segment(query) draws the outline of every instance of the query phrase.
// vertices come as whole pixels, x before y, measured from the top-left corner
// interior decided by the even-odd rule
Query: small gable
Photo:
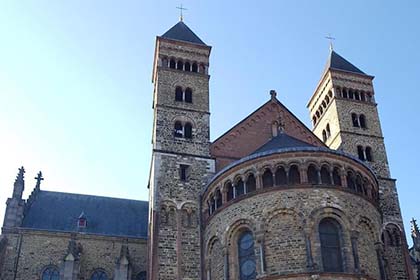
[[[219,170],[228,164],[252,153],[268,142],[280,132],[282,132],[308,144],[315,146],[324,146],[324,144],[292,113],[276,98],[274,94],[270,100],[217,139],[211,145],[211,154],[216,160],[216,170]]]

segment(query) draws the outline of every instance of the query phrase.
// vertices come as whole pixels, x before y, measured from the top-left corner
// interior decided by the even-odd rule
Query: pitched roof
[[[181,41],[197,44],[206,46],[206,44],[188,27],[183,21],[179,21],[178,23],[171,28],[165,33],[160,37],[170,39]]]
[[[348,61],[333,50],[330,53],[325,69],[325,70],[332,69],[340,70],[344,71],[367,75],[365,73]]]
[[[104,235],[147,238],[148,220],[148,202],[142,201],[87,195],[45,191],[39,191],[32,203],[30,203],[25,211],[22,227],[26,228],[55,231],[78,232],[77,224],[78,218],[83,212],[87,221],[87,225],[82,232]]]
[[[308,143],[300,140],[289,135],[283,132],[281,132],[275,137],[274,137],[255,151],[251,154],[255,154],[272,150],[275,150],[283,148],[287,148],[306,147],[315,147],[315,146]]]

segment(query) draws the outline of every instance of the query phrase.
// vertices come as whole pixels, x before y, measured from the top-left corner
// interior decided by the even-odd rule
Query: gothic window
[[[256,180],[254,175],[252,174],[250,174],[247,179],[246,184],[246,190],[247,194],[248,192],[252,192],[256,190]]]
[[[315,166],[311,164],[308,168],[307,172],[308,182],[312,184],[318,184],[319,182],[318,177],[318,173]]]
[[[366,120],[365,115],[361,114],[359,117],[359,123],[361,128],[366,128]]]
[[[365,149],[366,159],[367,161],[372,162],[373,160],[372,154],[372,150],[371,147],[366,147]]]
[[[59,271],[56,267],[50,266],[46,268],[45,268],[42,273],[42,280],[59,280]]]
[[[174,130],[174,136],[178,138],[182,138],[183,136],[183,127],[181,122],[177,121],[176,123],[175,121]]]
[[[333,181],[334,185],[339,186],[341,186],[341,178],[340,173],[337,167],[333,169]]]
[[[234,195],[234,190],[232,185],[229,181],[225,186],[227,190],[227,201],[228,201],[232,200],[235,196]]]
[[[286,185],[287,183],[287,178],[285,169],[282,167],[278,167],[275,173],[275,184],[278,186],[282,185]]]
[[[330,173],[327,167],[326,166],[322,166],[320,173],[321,173],[321,180],[322,184],[326,184],[330,185],[331,183],[331,178]]]
[[[359,119],[357,115],[358,114],[352,113],[351,115],[353,127],[359,127]]]
[[[239,275],[239,280],[252,280],[256,279],[256,259],[254,249],[254,239],[252,233],[249,231],[245,231],[239,236],[238,241],[238,253]]]
[[[175,101],[183,101],[183,91],[181,87],[179,86],[177,86],[175,90]]]
[[[365,155],[364,151],[363,146],[359,146],[361,145],[357,146],[358,157],[359,159],[364,161],[365,159]]]
[[[270,187],[274,186],[273,185],[273,175],[271,171],[272,170],[266,169],[264,172],[262,177],[263,181],[263,188]]]
[[[174,59],[171,59],[169,65],[170,68],[175,69],[176,67],[176,63]]]
[[[185,71],[191,71],[191,64],[188,62],[186,62],[184,66],[185,67]]]
[[[192,92],[191,88],[186,88],[185,93],[185,102],[190,103],[192,103]]]
[[[183,67],[184,65],[182,61],[178,61],[177,64],[177,69],[179,70],[183,70]]]
[[[145,280],[147,279],[147,275],[146,271],[141,271],[143,272],[138,273],[135,279],[136,280]]]
[[[179,169],[180,173],[180,180],[183,181],[187,181],[188,177],[189,165],[181,164]]]
[[[90,279],[91,280],[108,280],[108,277],[105,271],[101,270],[96,270],[92,275]]]
[[[192,72],[198,72],[198,67],[196,63],[193,63],[192,66]]]
[[[289,183],[292,184],[300,184],[300,173],[297,166],[295,165],[294,165],[290,167],[289,172]]]
[[[321,251],[323,266],[323,270],[326,272],[343,272],[342,255],[340,240],[341,231],[340,226],[334,219],[329,218],[325,218],[320,222],[319,227],[319,234],[321,246]]]
[[[244,181],[243,183],[242,179],[238,179],[235,185],[236,192],[236,196],[239,196],[244,194],[245,193],[244,186]]]
[[[184,127],[184,137],[190,139],[192,138],[192,125],[190,123],[186,123]]]

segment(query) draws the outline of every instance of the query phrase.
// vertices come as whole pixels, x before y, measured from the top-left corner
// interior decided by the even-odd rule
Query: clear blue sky
[[[3,217],[4,203],[11,194],[13,182],[19,166],[24,165],[27,171],[25,196],[29,194],[36,182],[32,179],[40,169],[46,177],[41,189],[121,197],[146,200],[148,196],[147,183],[151,155],[152,95],[151,73],[156,35],[161,35],[178,21],[178,1],[105,1],[93,0],[51,1],[43,0],[21,1],[5,0],[0,2],[0,203],[0,222]],[[397,182],[406,229],[412,216],[420,218],[418,203],[418,191],[419,127],[418,116],[420,68],[420,24],[418,20],[420,5],[418,1],[248,1],[209,1],[185,0],[185,22],[208,44],[213,46],[210,66],[211,114],[211,138],[214,139],[267,100],[269,89],[276,89],[280,100],[310,127],[309,114],[305,106],[319,79],[328,55],[328,41],[323,37],[329,33],[336,37],[335,50],[364,71],[375,76],[375,90],[392,173]]]

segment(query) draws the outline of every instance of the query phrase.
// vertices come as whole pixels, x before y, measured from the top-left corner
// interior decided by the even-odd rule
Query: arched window
[[[325,101],[328,105],[330,101],[330,100],[329,96],[327,96],[325,97]],[[331,94],[331,91],[328,93]]]
[[[359,123],[361,128],[366,128],[366,120],[365,115],[361,114],[359,117]]]
[[[323,109],[320,105],[319,110],[321,114],[323,113]]]
[[[361,99],[362,101],[366,101],[366,97],[364,92],[361,92]]]
[[[319,183],[318,174],[317,170],[315,166],[311,164],[308,168],[307,171],[308,182],[312,184],[317,184]]]
[[[192,66],[192,72],[198,72],[198,67],[196,63],[193,63]]]
[[[222,195],[220,190],[218,190],[220,189],[216,190],[215,196],[216,204],[216,209],[220,208],[222,205]]]
[[[331,134],[330,126],[329,123],[327,123],[326,128],[327,139],[328,138],[330,138]]]
[[[192,103],[192,92],[191,88],[186,88],[185,93],[185,102],[190,103]]]
[[[239,275],[239,280],[252,280],[256,279],[256,260],[254,248],[254,239],[252,233],[249,231],[245,231],[239,236],[238,241],[238,253]]]
[[[262,178],[263,182],[263,188],[270,187],[274,186],[273,185],[273,175],[271,171],[272,170],[266,169],[263,174]]]
[[[189,62],[185,62],[184,68],[185,66],[185,71],[191,71],[191,64]]]
[[[138,280],[145,280],[147,279],[147,275],[146,271],[141,271],[143,272],[138,273],[135,279]]]
[[[322,136],[323,142],[326,142],[327,138],[327,134],[325,130],[322,131]]]
[[[165,56],[163,59],[162,57],[162,66],[166,68],[168,67],[168,60]]]
[[[341,234],[340,225],[333,219],[329,218],[325,218],[320,222],[319,227],[319,234],[321,246],[321,251],[323,266],[323,270],[326,272],[343,272],[342,255],[340,242]]]
[[[41,280],[59,280],[59,271],[56,267],[50,266],[46,268],[45,268],[42,273],[42,277]]]
[[[320,116],[320,114],[318,110],[316,113],[317,118],[321,117]]]
[[[359,127],[359,120],[357,114],[353,113],[351,115],[353,127]]]
[[[170,68],[175,69],[176,67],[176,63],[174,59],[171,59],[169,65]]]
[[[228,201],[232,200],[235,196],[234,195],[234,191],[233,186],[229,181],[225,186],[227,190],[227,201]]]
[[[358,157],[359,159],[364,161],[365,160],[365,156],[363,147],[359,145],[360,146],[357,146]]]
[[[337,167],[333,169],[333,181],[334,185],[338,186],[342,186],[340,173]]]
[[[358,91],[355,91],[355,98],[356,100],[360,100],[360,96]]]
[[[359,193],[363,193],[363,188],[362,184],[363,185],[361,176],[359,175],[357,175],[356,180],[356,191]]]
[[[238,179],[236,182],[235,186],[236,192],[236,197],[244,194],[245,192],[244,185],[244,181],[243,183],[242,179]]]
[[[108,280],[108,277],[105,271],[101,270],[96,270],[92,275],[90,279],[91,280]]]
[[[349,97],[350,99],[354,99],[354,95],[353,90],[350,89],[348,92]]]
[[[313,123],[313,125],[315,125],[317,120],[315,114],[312,119]]]
[[[177,121],[176,120],[174,127],[174,136],[178,138],[182,138],[183,136],[183,127],[181,122]]]
[[[175,90],[175,101],[183,101],[183,91],[181,87],[179,86],[177,86]]]
[[[366,147],[365,149],[366,159],[367,161],[372,162],[373,160],[372,151],[371,147]]]
[[[256,190],[256,180],[253,174],[250,174],[247,179],[246,184],[246,191],[247,193],[252,192]]]
[[[287,183],[287,177],[285,169],[282,167],[278,167],[275,173],[275,183],[277,186],[286,185]]]
[[[192,137],[192,125],[190,123],[186,123],[184,127],[184,137],[188,139],[191,139]]]
[[[347,184],[348,188],[351,188],[349,189],[355,190],[356,189],[355,180],[353,173],[349,171],[347,174]]]
[[[326,102],[324,101],[322,101],[322,107],[325,108],[326,108]]]
[[[343,98],[348,98],[348,96],[347,89],[343,89],[342,94],[343,94]]]
[[[179,70],[183,70],[183,67],[184,65],[182,61],[178,61],[177,64],[177,69]]]
[[[326,184],[331,185],[331,178],[330,173],[327,167],[326,166],[322,166],[320,173],[321,173],[321,182],[322,184]]]
[[[297,166],[295,165],[294,165],[290,167],[289,172],[289,183],[293,185],[294,184],[300,184],[301,180],[300,179],[300,173]]]

